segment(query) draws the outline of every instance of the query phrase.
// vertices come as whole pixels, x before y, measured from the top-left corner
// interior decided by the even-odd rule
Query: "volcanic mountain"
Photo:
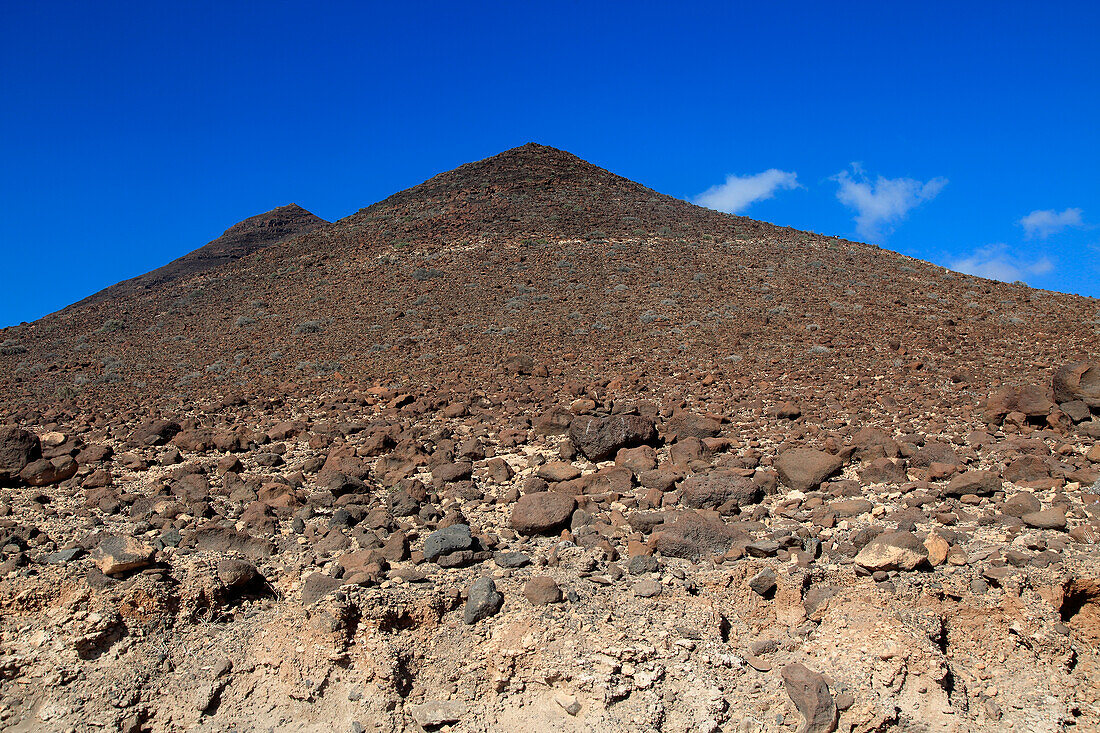
[[[707,210],[646,188],[554,148],[530,144],[451,170],[329,225],[297,207],[284,207],[233,226],[223,237],[159,270],[107,289],[74,306],[31,324],[4,329],[0,379],[10,400],[82,399],[227,391],[282,382],[302,385],[341,379],[377,383],[503,373],[519,365],[539,365],[561,373],[607,380],[630,374],[641,383],[668,382],[671,375],[727,375],[738,385],[771,392],[781,381],[817,392],[815,399],[832,400],[839,384],[856,400],[897,399],[901,391],[930,390],[952,404],[972,378],[983,385],[1010,374],[1025,376],[1095,341],[1097,301],[970,277],[868,245]]]
[[[0,353],[0,729],[13,730],[220,731],[750,731],[971,731],[1100,729],[1100,326],[1097,301],[966,276],[877,247],[718,213],[656,192],[553,148],[530,144],[451,170],[331,224],[289,206],[244,222],[190,256],[32,323],[3,329]]]

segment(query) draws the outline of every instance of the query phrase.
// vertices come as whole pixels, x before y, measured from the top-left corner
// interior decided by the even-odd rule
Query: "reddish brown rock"
[[[1045,417],[1054,406],[1046,391],[1037,385],[1029,384],[1022,385],[1011,385],[1004,387],[989,397],[986,403],[984,412],[987,423],[991,425],[1001,424],[1009,413],[1018,412],[1030,418]]]
[[[838,715],[837,708],[824,677],[801,664],[797,663],[785,666],[781,671],[785,689],[804,720],[797,733],[831,733],[837,729]]]
[[[648,443],[656,438],[656,430],[652,421],[639,415],[612,415],[607,417],[589,416],[578,416],[570,423],[569,434],[573,443],[584,456],[593,461],[603,461],[614,456],[618,450]]]
[[[843,465],[842,457],[821,451],[807,448],[795,448],[786,451],[778,457],[774,465],[783,483],[795,490],[804,491],[815,489],[827,478],[840,470]]]
[[[1055,371],[1052,381],[1054,400],[1059,403],[1078,401],[1085,403],[1089,408],[1100,409],[1100,363],[1090,362],[1076,362],[1061,367]]]
[[[710,555],[721,555],[728,551],[735,542],[748,542],[748,535],[720,521],[709,520],[693,512],[684,512],[673,522],[655,529],[649,541],[650,548],[666,556],[690,559],[697,559]]]
[[[576,506],[573,497],[557,492],[539,492],[521,496],[514,505],[510,522],[513,529],[524,534],[541,534],[552,533],[567,526]]]

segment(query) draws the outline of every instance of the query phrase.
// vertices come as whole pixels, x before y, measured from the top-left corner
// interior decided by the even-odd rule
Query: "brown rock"
[[[816,489],[827,478],[841,469],[843,461],[839,456],[808,448],[796,448],[785,451],[775,462],[775,467],[782,482],[794,490],[805,491]]]
[[[831,733],[836,730],[838,715],[837,708],[824,677],[801,664],[796,663],[785,666],[781,671],[785,689],[803,718],[803,723],[798,733]]]
[[[992,471],[974,470],[959,474],[952,478],[945,490],[945,494],[952,496],[960,496],[971,494],[980,496],[988,495],[1000,490],[1003,484],[999,476]]]
[[[855,562],[861,566],[870,570],[912,570],[927,560],[929,552],[920,538],[909,532],[898,531],[894,532],[883,532],[862,548],[855,558]]]
[[[19,474],[21,479],[31,486],[40,487],[59,483],[75,475],[78,467],[75,460],[69,456],[62,456],[50,459],[40,459],[32,462],[25,466]]]
[[[1065,530],[1067,523],[1064,507],[1053,507],[1041,511],[1024,514],[1021,518],[1026,525],[1034,528],[1043,529],[1054,529]]]
[[[1054,406],[1044,390],[1036,385],[1025,384],[1007,386],[990,396],[986,402],[985,411],[986,422],[991,425],[999,425],[1010,413],[1018,412],[1027,417],[1045,417]]]
[[[928,563],[934,567],[941,565],[946,561],[950,548],[949,543],[942,537],[935,533],[930,533],[923,543],[928,553]]]
[[[720,422],[712,418],[684,411],[680,411],[674,414],[665,426],[664,433],[667,440],[678,440],[691,437],[700,439],[717,436],[721,428]]]
[[[550,482],[555,482],[569,481],[578,478],[581,474],[581,470],[569,463],[562,461],[554,461],[543,465],[538,469],[537,473],[538,477]]]
[[[511,527],[522,534],[543,534],[552,533],[568,525],[576,505],[574,498],[559,492],[540,492],[522,495],[514,505],[511,517]]]
[[[562,598],[561,590],[553,578],[546,576],[536,576],[527,581],[523,591],[524,595],[532,605],[538,606],[561,602]]]
[[[124,573],[144,568],[151,564],[154,553],[154,549],[147,544],[132,537],[113,534],[102,537],[91,554],[91,558],[105,575],[111,575]]]
[[[14,425],[2,425],[0,429],[0,481],[5,483],[17,476],[29,464],[38,459],[41,453],[40,441],[34,433]]]
[[[712,471],[705,474],[692,476],[684,480],[681,485],[683,503],[692,508],[710,508],[715,509],[729,503],[737,507],[745,506],[758,502],[764,492],[749,478],[725,471]]]
[[[629,469],[636,475],[646,471],[654,470],[657,466],[656,450],[650,446],[644,445],[634,448],[627,448],[619,450],[615,457],[615,464]]]
[[[584,456],[593,461],[602,461],[614,456],[618,450],[648,443],[656,438],[655,426],[651,420],[637,415],[612,415],[607,417],[589,416],[578,416],[570,422],[569,432],[572,442]]]
[[[651,548],[665,556],[692,559],[697,559],[710,555],[721,555],[727,552],[736,541],[748,542],[747,532],[735,529],[720,521],[709,520],[693,512],[685,512],[672,523],[661,526],[654,530],[649,542]]]
[[[1089,408],[1100,408],[1100,363],[1090,362],[1076,362],[1061,367],[1054,373],[1052,381],[1054,400],[1059,403],[1078,401],[1084,402]]]

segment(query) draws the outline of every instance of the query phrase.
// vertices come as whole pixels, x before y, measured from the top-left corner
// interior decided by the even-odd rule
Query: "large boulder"
[[[564,493],[553,491],[545,491],[522,495],[514,505],[511,517],[511,527],[522,534],[546,534],[555,532],[568,525],[576,506],[574,498]]]
[[[762,489],[749,478],[733,473],[722,471],[713,471],[705,474],[692,476],[684,480],[681,485],[683,504],[693,508],[719,508],[728,503],[732,506],[741,507],[758,502],[762,493]]]
[[[655,424],[650,419],[637,415],[613,415],[604,417],[590,416],[577,416],[570,422],[569,435],[574,445],[584,456],[593,461],[602,461],[611,458],[621,449],[649,443],[656,438]]]
[[[854,559],[857,564],[871,571],[882,570],[912,570],[927,561],[929,552],[923,541],[913,533],[902,531],[888,531],[880,534],[863,547]]]
[[[38,459],[41,453],[40,439],[33,433],[18,426],[12,425],[2,425],[0,429],[0,483],[7,483],[14,479],[29,464]]]
[[[790,488],[800,491],[815,490],[827,478],[841,469],[843,465],[843,459],[839,456],[810,448],[793,448],[782,453],[775,462],[775,467],[782,482]]]
[[[1062,403],[1077,401],[1082,401],[1092,409],[1100,408],[1100,363],[1092,362],[1076,362],[1060,367],[1053,375],[1053,393],[1055,402]]]
[[[685,512],[673,522],[656,528],[650,538],[649,547],[667,557],[674,557],[694,560],[711,555],[721,555],[727,552],[735,542],[748,542],[749,538],[747,533],[719,521],[710,520],[693,512]]]
[[[987,399],[985,409],[985,418],[988,425],[999,425],[1009,413],[1018,412],[1030,418],[1042,418],[1049,414],[1054,404],[1047,395],[1046,391],[1037,385],[1027,384],[1006,386],[994,393]]]
[[[19,474],[21,479],[30,485],[38,487],[56,484],[71,478],[77,471],[78,467],[76,462],[71,456],[62,456],[50,459],[40,459],[32,462],[25,466]]]

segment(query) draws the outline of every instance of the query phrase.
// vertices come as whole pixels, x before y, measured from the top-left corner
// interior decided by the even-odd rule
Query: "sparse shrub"
[[[426,281],[431,279],[444,277],[441,271],[431,268],[416,268],[412,274],[413,279],[420,281]]]
[[[318,333],[322,331],[325,323],[321,320],[307,320],[297,325],[295,329],[296,334]]]
[[[112,333],[120,331],[124,329],[125,325],[122,321],[115,319],[107,319],[103,324],[100,329],[98,329],[97,333]]]
[[[235,325],[238,327],[243,327],[247,326],[256,322],[255,319],[248,316],[243,315],[236,318]]]

